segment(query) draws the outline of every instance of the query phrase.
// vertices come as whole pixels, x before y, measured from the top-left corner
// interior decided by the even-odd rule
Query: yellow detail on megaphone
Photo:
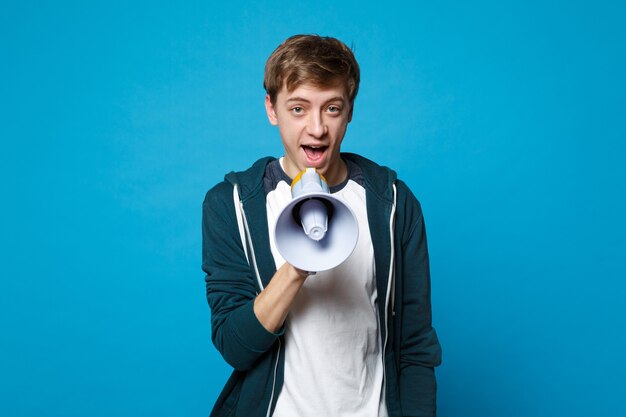
[[[292,181],[291,186],[292,189],[302,178],[305,173],[309,170],[313,169],[320,179],[322,181],[327,185],[327,181],[324,176],[317,171],[317,169],[313,168],[308,168],[301,171],[296,175]]]

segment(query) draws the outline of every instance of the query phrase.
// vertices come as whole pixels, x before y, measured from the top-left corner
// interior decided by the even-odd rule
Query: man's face
[[[289,93],[285,87],[277,94],[275,105],[271,103],[269,96],[266,96],[265,105],[270,124],[278,126],[280,134],[285,150],[284,168],[287,174],[292,178],[308,167],[314,167],[326,178],[331,186],[343,180],[347,172],[346,168],[340,157],[340,146],[352,116],[352,107],[347,96],[345,87],[342,83],[335,87],[317,87],[305,83]]]

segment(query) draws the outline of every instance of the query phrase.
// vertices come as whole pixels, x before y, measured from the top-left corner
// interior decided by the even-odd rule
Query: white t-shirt
[[[277,400],[274,417],[387,417],[384,392],[382,350],[378,316],[373,247],[367,220],[365,193],[363,186],[350,178],[346,183],[332,189],[333,195],[346,203],[356,215],[359,226],[359,236],[355,250],[345,262],[330,271],[324,271],[308,277],[298,295],[286,320],[284,384]],[[268,194],[266,200],[269,230],[272,231],[280,211],[291,199],[290,183],[280,180]],[[285,261],[276,249],[273,233],[269,233],[272,253],[278,269]]]

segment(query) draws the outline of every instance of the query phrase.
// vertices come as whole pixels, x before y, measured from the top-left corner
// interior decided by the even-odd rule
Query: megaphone
[[[355,216],[350,208],[344,203],[330,194],[329,188],[324,178],[313,168],[307,168],[294,178],[291,188],[292,200],[283,208],[278,217],[274,231],[276,245],[279,252],[288,263],[302,270],[312,272],[318,272],[332,269],[345,261],[352,253],[356,245],[358,237],[358,224]]]

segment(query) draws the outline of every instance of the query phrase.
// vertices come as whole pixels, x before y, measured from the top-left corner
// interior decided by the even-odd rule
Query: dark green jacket
[[[208,192],[203,204],[203,269],[206,274],[207,299],[211,309],[212,341],[226,361],[235,369],[215,404],[211,416],[265,417],[272,414],[283,382],[284,356],[283,329],[277,334],[270,333],[258,321],[253,311],[254,298],[268,283],[276,271],[270,248],[263,177],[266,166],[274,158],[263,158],[246,171],[228,174],[223,181]],[[435,331],[431,325],[430,280],[428,253],[424,224],[420,204],[405,184],[397,179],[394,171],[354,154],[342,154],[343,158],[354,161],[362,170],[365,178],[366,199],[369,227],[374,248],[378,303],[385,375],[386,402],[390,417],[403,416],[436,416],[436,382],[433,368],[441,363],[441,350]],[[240,224],[244,232],[240,233],[235,206],[240,198]],[[248,243],[244,251],[242,240]]]

